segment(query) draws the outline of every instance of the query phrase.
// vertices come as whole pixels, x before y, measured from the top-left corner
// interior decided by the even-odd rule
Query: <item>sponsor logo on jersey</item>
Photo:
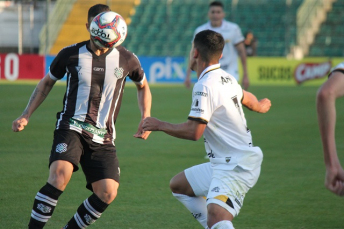
[[[120,68],[117,67],[114,69],[114,73],[115,77],[119,79],[123,77],[123,75],[124,69],[120,67]]]
[[[75,66],[76,71],[79,72],[80,71],[82,67],[80,66]]]
[[[199,108],[192,108],[191,110],[197,113],[199,113],[203,114],[204,112],[204,110]]]
[[[50,213],[52,209],[50,209],[52,208],[41,203],[40,202],[37,206],[37,210],[38,209],[43,213]]]
[[[103,72],[106,70],[104,68],[98,67],[93,67],[93,71],[99,72]]]
[[[215,192],[219,192],[220,190],[220,188],[219,187],[215,187],[210,191]]]
[[[67,151],[67,144],[65,143],[60,143],[56,146],[56,150],[54,150],[58,153],[62,153]]]
[[[208,93],[203,92],[199,91],[195,92],[194,93],[195,96],[199,96],[208,97]]]
[[[86,223],[90,225],[91,224],[95,222],[96,221],[87,214],[85,214],[84,217]]]

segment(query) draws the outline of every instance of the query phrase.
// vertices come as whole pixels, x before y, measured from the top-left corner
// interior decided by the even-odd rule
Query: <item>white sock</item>
[[[227,220],[222,220],[224,221],[221,221],[215,224],[210,228],[212,229],[234,229],[232,222]]]
[[[205,228],[207,228],[207,211],[206,200],[202,197],[190,197],[186,195],[174,193],[172,193],[174,197],[182,203],[192,214],[197,221]]]

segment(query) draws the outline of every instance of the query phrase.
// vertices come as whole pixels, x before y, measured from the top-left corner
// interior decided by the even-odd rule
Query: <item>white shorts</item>
[[[224,170],[212,169],[210,162],[198,165],[197,165],[184,170],[186,177],[196,196],[205,196],[207,199],[207,205],[211,203],[218,204],[224,208],[234,216],[238,215],[243,204],[243,201],[246,194],[257,182],[260,172],[260,167],[253,170],[245,170],[238,166],[231,170]]]

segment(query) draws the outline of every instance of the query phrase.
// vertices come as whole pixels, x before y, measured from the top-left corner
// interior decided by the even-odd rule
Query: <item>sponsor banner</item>
[[[185,75],[187,64],[184,57],[143,57],[138,57],[145,72],[147,78],[150,83],[180,83],[184,82]]]
[[[247,57],[248,73],[251,85],[296,85],[300,84],[307,85],[319,85],[325,81],[331,68],[344,61],[342,58],[335,58],[329,59],[325,57],[311,58],[307,58],[300,60],[293,60],[281,57]],[[0,80],[9,80],[13,81],[19,79],[42,79],[48,72],[50,66],[55,56],[23,55],[12,53],[7,54],[0,54]],[[138,56],[147,78],[150,83],[183,83],[188,65],[187,64],[188,59],[183,57],[152,57]],[[193,83],[197,82],[196,72],[192,72],[191,79]],[[239,65],[239,70],[240,76],[242,76],[242,69]],[[66,80],[65,76],[62,80]]]
[[[15,53],[10,53],[6,54],[0,54],[0,80],[7,80],[12,81],[25,79],[34,79],[39,80],[43,78],[44,74],[44,57],[37,55],[29,55],[27,54],[19,55]]]
[[[300,84],[307,85],[321,85],[327,78],[327,76],[331,68],[344,61],[342,58],[335,58],[329,59],[325,57],[311,58],[305,58],[301,60],[293,60],[281,57],[248,57],[247,59],[248,73],[251,85],[296,85]],[[242,69],[239,65],[239,71],[241,77],[242,75]]]

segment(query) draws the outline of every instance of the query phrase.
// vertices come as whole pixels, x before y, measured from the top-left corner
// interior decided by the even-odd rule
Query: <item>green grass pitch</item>
[[[240,229],[254,228],[265,229],[303,229],[344,228],[344,200],[327,191],[324,186],[324,165],[315,110],[315,95],[318,87],[308,86],[283,87],[279,86],[253,86],[249,89],[259,98],[268,97],[272,102],[272,109],[266,114],[259,114],[245,110],[248,126],[252,131],[254,145],[260,146],[264,153],[264,158],[261,175],[255,187],[247,193],[241,213],[233,221],[235,228]],[[116,144],[121,168],[121,182],[117,197],[104,214],[91,228],[146,229],[190,229],[202,228],[183,205],[173,198],[169,189],[169,180],[176,174],[186,168],[206,161],[203,140],[195,142],[173,138],[163,133],[152,133],[147,141],[132,138],[140,119],[136,96],[135,86],[126,85],[121,111],[116,124],[117,134]],[[25,107],[34,88],[35,84],[16,84],[0,83],[0,90],[0,176],[0,228],[13,229],[26,228],[34,198],[40,187],[45,184],[48,176],[48,159],[52,141],[56,113],[62,109],[62,100],[65,89],[63,85],[56,85],[46,100],[30,119],[30,123],[23,132],[15,133],[11,131],[12,121],[19,116]],[[191,103],[191,90],[187,90],[181,85],[160,86],[152,84],[151,89],[153,98],[152,115],[160,119],[175,123],[186,122]],[[59,202],[52,218],[47,224],[45,228],[61,228],[72,216],[81,202],[91,194],[85,187],[85,181],[82,171],[77,171],[73,176]],[[338,100],[337,105],[337,142],[340,159],[344,162],[343,142],[344,134],[344,100]]]

